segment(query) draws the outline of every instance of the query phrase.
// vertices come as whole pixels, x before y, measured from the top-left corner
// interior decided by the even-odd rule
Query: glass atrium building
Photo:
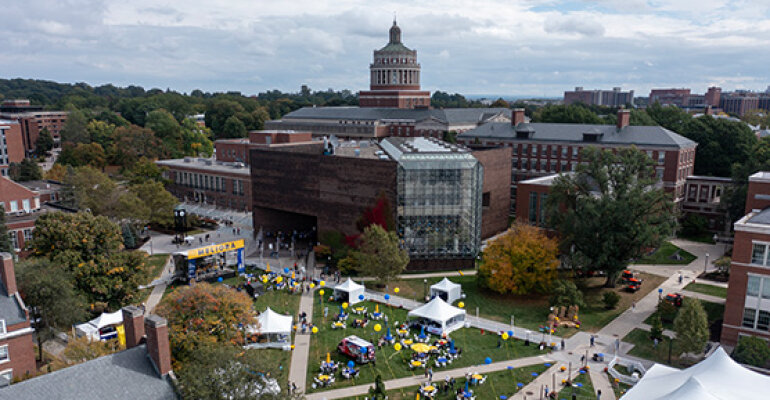
[[[458,258],[465,259],[475,257],[479,251],[481,238],[483,167],[467,148],[432,138],[418,137],[409,138],[391,137],[380,142],[380,146],[388,156],[398,162],[397,179],[397,202],[396,206],[397,228],[403,247],[407,249],[412,259]]]

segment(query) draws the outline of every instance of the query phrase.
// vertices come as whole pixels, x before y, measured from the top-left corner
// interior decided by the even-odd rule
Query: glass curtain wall
[[[483,166],[469,153],[446,152],[429,154],[409,153],[400,156],[397,176],[398,194],[397,214],[398,218],[398,232],[404,246],[409,252],[411,258],[471,258],[476,256],[480,248]]]

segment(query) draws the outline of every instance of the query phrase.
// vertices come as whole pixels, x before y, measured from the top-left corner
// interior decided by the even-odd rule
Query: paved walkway
[[[311,334],[303,334],[299,333],[295,334],[294,349],[291,356],[291,362],[288,380],[297,386],[297,390],[301,393],[305,392],[307,381],[306,383]],[[307,321],[309,324],[312,320],[313,310],[314,290],[309,290],[301,296],[298,315],[304,312],[307,314]]]
[[[150,294],[144,304],[145,306],[145,315],[148,315],[152,313],[157,305],[161,300],[167,286],[167,279],[174,274],[173,268],[174,270],[173,258],[169,256],[159,278],[155,280],[160,283],[154,285]]]
[[[446,376],[457,378],[464,377],[467,372],[472,371],[483,374],[505,370],[510,366],[517,368],[548,362],[553,362],[548,355],[543,355],[493,363],[448,370],[434,370],[433,382],[439,382],[444,380]],[[373,383],[319,392],[306,395],[307,400],[337,399],[366,394]],[[386,390],[417,386],[426,381],[423,375],[418,375],[395,379],[384,382]]]

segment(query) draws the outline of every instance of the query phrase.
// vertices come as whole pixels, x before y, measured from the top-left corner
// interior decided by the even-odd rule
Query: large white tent
[[[449,333],[460,328],[464,325],[466,314],[465,310],[452,306],[448,304],[440,298],[436,297],[429,302],[407,313],[409,318],[418,318],[427,323],[429,332],[440,334]]]
[[[261,348],[269,347],[280,348],[287,348],[291,346],[292,316],[279,314],[269,307],[257,317],[259,327],[249,326],[246,331],[251,334],[259,334],[266,338],[266,342],[253,343],[248,347]]]
[[[450,304],[457,300],[461,299],[461,285],[451,281],[445,277],[442,281],[441,281],[430,286],[430,298],[439,297],[443,300]]]
[[[356,283],[349,278],[346,281],[334,287],[333,291],[335,299],[340,301],[347,302],[352,305],[357,303],[361,301],[359,298],[360,295],[364,295],[365,290],[364,286]]]
[[[109,326],[115,326],[123,324],[123,318],[122,311],[121,310],[111,313],[103,313],[98,317],[86,323],[80,324],[75,326],[76,335],[79,337],[87,337],[93,340],[99,340],[100,336],[99,329]]]
[[[649,369],[639,382],[623,396],[622,400],[661,400],[666,399],[689,400],[724,400],[757,398],[758,394],[770,392],[770,377],[752,371],[740,365],[731,359],[721,347],[705,360],[684,370],[680,370],[658,364]]]

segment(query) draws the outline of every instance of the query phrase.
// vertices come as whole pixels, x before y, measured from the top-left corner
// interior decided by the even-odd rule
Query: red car
[[[375,345],[356,336],[348,336],[342,340],[338,346],[338,351],[360,364],[368,363],[375,360]]]
[[[639,290],[641,287],[642,281],[636,278],[629,278],[627,282],[626,290],[631,292],[635,292]]]

